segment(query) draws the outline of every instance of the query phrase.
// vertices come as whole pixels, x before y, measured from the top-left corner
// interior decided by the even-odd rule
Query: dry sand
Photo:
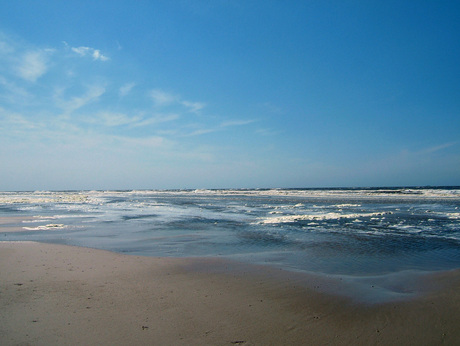
[[[274,270],[210,259],[178,259],[137,257],[84,248],[28,242],[0,242],[0,345],[9,345],[245,345],[415,345],[460,344],[460,271],[452,271],[433,275],[429,281],[437,283],[438,289],[413,300],[370,305],[358,303],[319,291],[317,283],[305,284],[305,275],[300,281],[297,274],[276,275]]]

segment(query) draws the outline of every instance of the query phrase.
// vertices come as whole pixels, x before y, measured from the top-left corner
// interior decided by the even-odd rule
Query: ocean
[[[1,241],[34,241],[81,246],[143,256],[202,257],[220,257],[248,263],[269,265],[287,270],[334,275],[371,276],[408,271],[436,271],[460,268],[460,187],[435,188],[300,189],[235,189],[213,190],[67,191],[0,192],[0,217],[24,217],[5,226],[17,227],[20,232],[0,232]]]

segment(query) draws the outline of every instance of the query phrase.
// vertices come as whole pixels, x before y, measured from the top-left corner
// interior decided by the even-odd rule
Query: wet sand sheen
[[[4,233],[8,232],[17,232],[24,231],[23,227],[21,223],[27,221],[33,220],[33,217],[21,216],[10,216],[6,217],[1,215],[0,220],[0,232]]]
[[[460,271],[453,271],[435,274],[430,281],[437,282],[441,289],[408,301],[369,305],[357,303],[319,291],[312,285],[301,284],[294,274],[273,275],[273,270],[254,267],[235,265],[216,259],[184,259],[137,257],[84,248],[28,242],[0,242],[0,341],[2,345],[28,344],[41,345],[66,344],[167,344],[208,345],[351,344],[457,344],[460,340],[459,322],[460,310]]]

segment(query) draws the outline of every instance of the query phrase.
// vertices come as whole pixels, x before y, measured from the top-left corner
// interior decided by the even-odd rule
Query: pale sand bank
[[[442,289],[410,301],[372,305],[359,304],[319,292],[314,285],[300,285],[294,274],[273,275],[273,270],[264,269],[243,271],[246,265],[227,264],[220,260],[188,259],[173,259],[127,256],[99,250],[28,242],[0,242],[0,345],[7,345],[134,345],[326,345],[411,345],[460,344],[460,271],[452,271],[434,275],[429,279]]]

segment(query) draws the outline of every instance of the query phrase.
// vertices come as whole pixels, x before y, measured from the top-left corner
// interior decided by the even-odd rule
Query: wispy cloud
[[[93,85],[87,88],[86,93],[80,96],[75,96],[67,100],[61,100],[60,95],[61,91],[58,91],[56,96],[57,102],[56,100],[58,106],[63,109],[65,114],[69,114],[86,105],[91,102],[96,101],[99,97],[105,93],[106,88],[98,85]]]
[[[17,67],[17,71],[19,76],[24,79],[29,81],[34,82],[40,77],[47,71],[47,60],[46,53],[42,51],[33,51],[27,52],[23,55]]]
[[[34,82],[48,72],[50,56],[57,50],[50,48],[39,48],[23,42],[18,38],[9,36],[1,32],[0,33],[0,71],[4,77],[8,76],[13,79],[18,77],[23,80]]]
[[[455,145],[459,142],[456,141],[454,142],[453,142],[446,143],[439,145],[423,149],[421,152],[424,153],[429,154],[433,153],[446,149]]]
[[[72,47],[71,50],[76,53],[80,56],[84,57],[89,56],[93,58],[93,60],[107,61],[110,58],[101,53],[100,50],[89,47],[83,46],[79,47]]]
[[[147,116],[141,113],[134,115],[130,115],[125,113],[119,112],[102,111],[92,115],[87,115],[81,120],[87,123],[98,124],[107,127],[114,127],[127,126],[131,128],[144,127],[167,122],[173,121],[178,119],[179,115],[174,113],[168,114],[155,114]]]
[[[27,100],[30,99],[31,95],[27,90],[19,86],[15,83],[1,76],[0,77],[0,90],[3,89],[0,94],[0,98],[4,102],[12,104],[23,103]]]
[[[89,119],[88,118],[89,122],[96,122],[104,125],[105,126],[112,127],[125,125],[132,124],[137,122],[142,118],[139,116],[129,116],[123,113],[117,113],[106,111],[102,111],[104,112],[100,112],[93,117]]]
[[[218,129],[216,128],[205,128],[201,129],[198,129],[191,132],[183,135],[182,137],[189,137],[198,136],[206,134],[211,133],[218,131]]]
[[[22,115],[18,113],[8,111],[1,107],[0,108],[0,119],[2,119],[2,127],[5,126],[5,127],[13,125],[13,127],[9,127],[10,129],[15,127],[16,126],[23,129],[34,129],[37,127],[36,124],[28,120]]]
[[[128,83],[123,85],[123,86],[119,88],[119,96],[122,97],[123,97],[129,94],[136,85],[136,83],[135,83],[131,82],[133,83]]]
[[[154,89],[150,91],[150,96],[154,102],[155,106],[159,107],[163,107],[173,105],[179,105],[184,107],[187,112],[197,113],[207,106],[202,102],[194,102],[182,99],[180,96],[164,91],[160,89]]]
[[[169,113],[171,114],[155,114],[149,117],[147,117],[140,121],[132,124],[133,127],[149,126],[150,125],[168,122],[176,120],[180,118],[179,114],[173,113]]]
[[[177,96],[170,93],[165,92],[159,89],[155,89],[151,90],[150,95],[154,102],[156,106],[164,106],[169,105],[177,101],[178,97]]]
[[[203,109],[206,105],[205,103],[198,102],[180,101],[181,104],[186,107],[189,112],[197,113],[198,112]]]
[[[241,126],[247,125],[252,123],[256,121],[257,120],[250,119],[246,119],[248,120],[241,120],[225,121],[220,124],[213,127],[204,127],[197,129],[193,130],[193,131],[183,135],[184,137],[197,136],[211,133],[215,132],[222,131],[230,127]]]

